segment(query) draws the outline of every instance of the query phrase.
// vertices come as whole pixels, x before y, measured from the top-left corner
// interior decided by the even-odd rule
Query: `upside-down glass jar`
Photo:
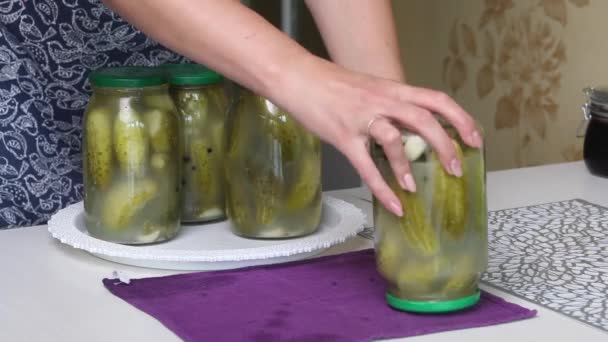
[[[386,298],[389,305],[399,310],[426,313],[437,313],[459,310],[473,305],[478,301],[480,294],[478,284],[480,276],[487,266],[487,220],[484,155],[483,150],[471,148],[465,145],[452,127],[444,124],[444,128],[452,138],[463,167],[463,177],[455,177],[446,172],[440,163],[437,156],[420,136],[405,132],[403,136],[404,151],[410,163],[413,176],[417,184],[417,192],[404,191],[396,180],[382,147],[376,144],[372,145],[372,156],[378,168],[389,185],[399,198],[404,211],[404,217],[399,217],[386,210],[378,200],[374,198],[375,249],[378,270],[388,284]]]

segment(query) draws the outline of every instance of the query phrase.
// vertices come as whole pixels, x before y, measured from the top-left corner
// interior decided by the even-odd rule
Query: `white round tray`
[[[178,270],[211,270],[230,269],[256,265],[280,263],[303,259],[319,254],[331,246],[341,243],[360,232],[364,229],[365,216],[362,211],[351,204],[335,198],[324,196],[322,222],[317,232],[306,237],[282,240],[261,240],[238,237],[231,232],[229,221],[203,225],[183,225],[180,234],[173,240],[155,245],[135,246],[124,245],[103,241],[89,236],[84,224],[84,210],[82,201],[58,211],[48,222],[49,231],[53,237],[70,246],[84,250],[100,258],[119,263],[141,267]]]

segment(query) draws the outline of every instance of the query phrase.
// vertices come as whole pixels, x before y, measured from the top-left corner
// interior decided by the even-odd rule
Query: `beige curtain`
[[[582,158],[582,140],[576,137],[576,130],[582,118],[580,107],[586,101],[581,89],[587,85],[608,85],[608,1],[598,0],[393,0],[403,57],[409,83],[445,90],[478,119],[485,132],[489,170],[494,170],[576,160]]]

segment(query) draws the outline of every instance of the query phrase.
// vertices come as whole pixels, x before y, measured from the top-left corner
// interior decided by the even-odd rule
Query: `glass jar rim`
[[[126,66],[124,67],[107,67],[101,68],[92,72],[89,77],[90,83],[94,86],[112,88],[142,88],[154,86],[159,86],[167,83],[162,72],[151,67],[139,66]]]
[[[595,116],[597,117],[608,118],[608,86],[601,86],[599,87],[587,87],[583,89],[583,93],[587,96],[587,104],[585,105],[586,109],[586,115]]]
[[[142,87],[121,87],[103,86],[91,85],[92,87],[93,93],[104,94],[145,94],[160,91],[169,91],[169,85],[165,83],[164,84]]]
[[[608,86],[602,86],[598,87],[587,87],[583,89],[583,92],[591,102],[598,104],[608,104]]]
[[[223,80],[223,76],[205,66],[198,64],[192,64],[187,63],[183,64],[165,64],[158,67],[166,73],[168,81],[171,86],[205,86],[217,84]]]

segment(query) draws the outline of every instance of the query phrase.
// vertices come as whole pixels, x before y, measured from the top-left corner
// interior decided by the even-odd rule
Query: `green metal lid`
[[[92,85],[102,87],[136,88],[152,86],[158,86],[166,83],[164,74],[159,70],[155,68],[138,66],[129,66],[127,67],[111,67],[98,69],[91,74],[89,78]]]
[[[218,83],[222,80],[222,76],[214,71],[204,66],[196,64],[167,64],[160,67],[166,72],[170,85],[187,86],[206,85]]]
[[[470,296],[448,301],[434,301],[430,302],[416,301],[410,301],[398,298],[386,293],[386,299],[388,304],[395,309],[403,311],[419,313],[444,313],[461,310],[475,305],[480,300],[480,291],[477,291],[476,293]]]

